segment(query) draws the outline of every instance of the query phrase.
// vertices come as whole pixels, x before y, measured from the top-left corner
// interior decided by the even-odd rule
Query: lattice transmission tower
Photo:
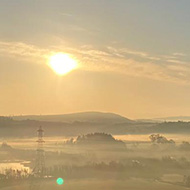
[[[37,131],[38,140],[36,142],[38,143],[36,153],[36,161],[34,169],[34,175],[36,175],[36,177],[44,177],[45,173],[45,155],[43,147],[43,145],[45,142],[43,139],[44,130],[43,130],[41,126],[40,126],[38,130]]]
[[[30,189],[31,190],[36,190],[40,189],[41,184],[43,179],[45,175],[45,154],[43,146],[45,142],[43,138],[44,132],[44,131],[41,126],[40,126],[38,130],[37,131],[37,136],[38,138],[36,142],[37,142],[36,157],[34,168],[33,168],[31,176]]]

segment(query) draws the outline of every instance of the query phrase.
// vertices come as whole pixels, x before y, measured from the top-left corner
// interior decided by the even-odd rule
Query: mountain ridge
[[[118,114],[107,112],[102,112],[90,111],[88,112],[81,112],[65,114],[61,114],[43,115],[27,115],[13,116],[11,117],[15,120],[30,120],[47,121],[51,121],[56,122],[54,121],[61,122],[65,122],[69,123],[78,122],[86,122],[105,123],[132,123],[136,121],[127,118]]]

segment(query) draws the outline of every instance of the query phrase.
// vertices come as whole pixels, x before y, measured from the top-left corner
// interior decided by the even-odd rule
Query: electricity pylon
[[[36,190],[40,189],[41,183],[45,175],[45,156],[44,152],[43,145],[45,142],[43,139],[44,131],[41,126],[40,126],[38,130],[37,129],[37,134],[38,140],[36,141],[37,143],[36,156],[35,165],[32,172],[31,179],[30,190]]]

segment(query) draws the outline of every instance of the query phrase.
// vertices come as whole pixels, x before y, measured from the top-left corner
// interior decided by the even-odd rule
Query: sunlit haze
[[[190,189],[190,0],[0,0],[0,190],[185,190]]]
[[[190,31],[189,21],[190,15],[189,9],[190,1],[186,0],[161,0],[157,1],[147,0],[121,0],[117,1],[111,0],[100,1],[94,0],[89,1],[85,0],[76,1],[72,0],[51,0],[29,1],[19,0],[15,1],[3,0],[0,4],[0,74],[1,104],[0,115],[57,114],[90,111],[112,112],[120,114],[129,118],[152,118],[172,116],[190,115],[190,103],[189,99],[190,89],[190,53],[189,49],[190,45],[189,35]]]

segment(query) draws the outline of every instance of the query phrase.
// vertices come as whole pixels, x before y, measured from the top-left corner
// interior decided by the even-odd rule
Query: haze
[[[68,1],[64,0],[45,0],[31,1],[19,0],[15,1],[9,0],[0,0],[0,86],[1,92],[0,105],[0,115],[41,114],[58,114],[87,111],[93,111],[114,112],[133,119],[140,118],[149,118],[184,115],[190,115],[190,103],[189,99],[190,89],[190,69],[189,65],[190,55],[190,42],[189,38],[190,30],[189,14],[190,0],[162,0],[156,1],[146,0],[142,1],[134,0],[105,0],[101,1],[93,0]],[[60,77],[47,66],[48,56],[60,52],[72,55],[78,62],[78,68],[66,75]]]

